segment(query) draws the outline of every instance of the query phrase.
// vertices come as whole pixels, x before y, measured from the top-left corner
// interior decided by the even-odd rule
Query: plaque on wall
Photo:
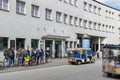
[[[10,40],[10,47],[14,47],[15,49],[15,40]]]

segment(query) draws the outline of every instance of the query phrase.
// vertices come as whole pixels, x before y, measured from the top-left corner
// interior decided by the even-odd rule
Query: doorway
[[[62,56],[62,51],[61,48],[62,50],[61,45],[61,41],[55,41],[55,58],[61,58]]]
[[[50,54],[50,58],[52,58],[52,40],[45,40],[45,50],[47,50]]]

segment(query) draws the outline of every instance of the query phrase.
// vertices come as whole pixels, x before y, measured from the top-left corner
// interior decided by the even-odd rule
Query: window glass
[[[32,39],[31,42],[31,48],[35,49],[38,48],[38,44],[39,40],[37,39]]]
[[[8,48],[8,38],[6,38],[0,37],[0,50],[4,50]]]
[[[16,41],[16,50],[20,48],[25,48],[25,39],[21,39],[17,38]]]

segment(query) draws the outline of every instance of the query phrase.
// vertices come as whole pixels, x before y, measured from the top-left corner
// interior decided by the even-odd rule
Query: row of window
[[[68,24],[72,26],[74,25],[75,26],[80,26],[86,28],[92,29],[100,31],[113,32],[114,32],[114,26],[110,26],[106,25],[106,29],[101,27],[105,27],[104,23],[103,25],[100,23],[97,24],[97,22],[88,21],[77,17],[73,17],[72,15],[64,14],[60,13],[62,12],[56,11],[56,22],[60,22],[60,23],[64,22],[64,24]],[[17,0],[16,1],[16,13],[23,14],[25,14],[25,2]],[[31,5],[31,12],[33,17],[39,17],[39,6],[35,5]],[[2,5],[1,9],[8,10],[9,10],[8,4],[8,0],[0,0],[0,5]],[[52,10],[50,9],[46,9],[46,19],[48,20],[52,20],[50,21],[54,20],[52,18]],[[85,1],[84,4],[85,5],[87,6],[87,4]],[[88,5],[91,5],[91,9],[92,7],[92,5],[90,4]],[[99,7],[98,10],[101,10]],[[98,7],[94,6],[95,7],[97,7],[95,9]],[[110,14],[109,16],[111,17]],[[88,22],[88,27],[87,25]],[[92,25],[93,23],[93,27]]]
[[[20,48],[25,48],[25,39],[21,38],[16,38],[16,40],[10,40],[10,47],[16,47],[16,50]],[[8,47],[8,38],[2,37],[0,37],[0,51],[3,50],[7,49]],[[35,49],[38,48],[39,43],[39,39],[31,39],[31,48]],[[76,41],[69,41],[69,45],[68,46],[68,41],[66,41],[65,44],[66,44],[66,48],[71,47],[69,48],[73,48],[74,47],[75,49],[76,45]],[[42,47],[41,45],[40,47]],[[30,46],[29,45],[29,47],[30,47]]]
[[[114,26],[102,24],[100,23],[89,21],[80,19],[80,26],[81,24],[84,28],[94,30],[106,32],[110,33],[114,33]]]
[[[16,38],[16,42],[15,40],[10,40],[10,45],[11,47],[15,47],[16,45],[16,50],[20,48],[25,48],[25,39],[20,38]],[[8,38],[6,38],[0,37],[0,50],[4,50],[8,48]],[[31,39],[31,48],[35,49],[38,48],[38,44],[39,40],[37,39]]]
[[[86,11],[88,11],[95,14],[101,15],[101,8],[91,4],[90,3],[84,2],[83,4],[85,12]]]
[[[24,1],[16,0],[16,13],[25,15],[26,14],[25,5],[26,3]],[[39,12],[39,6],[35,5],[31,5],[31,16],[36,17],[40,17]],[[9,0],[0,0],[0,9],[2,10],[9,11]]]
[[[16,50],[20,48],[25,48],[25,39],[19,38],[17,38],[15,43],[15,40],[10,40],[10,46],[15,47],[16,46]],[[0,37],[0,50],[4,50],[8,48],[8,38],[3,38],[3,37]],[[35,49],[38,48],[38,42],[40,41],[36,39],[31,39],[31,48]],[[16,43],[16,44],[15,44]]]
[[[101,12],[101,8],[91,4],[92,3],[85,2],[85,0],[83,4],[84,8],[85,11],[89,11],[90,13],[99,14],[97,15],[102,15]],[[111,11],[107,10],[106,11],[106,18],[113,19],[115,19],[115,13]],[[120,22],[120,13],[118,16]]]
[[[100,23],[89,21],[76,17],[75,17],[71,15],[66,14],[62,14],[62,12],[58,12],[57,10],[56,15],[56,22],[58,22],[62,23],[63,21],[64,24],[68,24],[72,26],[80,26],[80,27],[92,29],[100,31],[108,32],[113,33],[114,31],[114,26],[102,24]],[[47,20],[48,19],[52,20],[52,10],[46,9],[47,13],[47,15],[49,15],[49,19],[47,16]],[[48,13],[49,11],[49,14]]]
[[[115,17],[114,16],[114,12],[113,12],[106,10],[106,18],[114,19]]]
[[[73,6],[78,7],[78,0],[60,0],[58,1],[63,1],[64,3],[69,4]]]

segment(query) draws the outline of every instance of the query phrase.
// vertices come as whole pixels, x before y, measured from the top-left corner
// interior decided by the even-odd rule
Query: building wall
[[[77,37],[76,33],[79,34],[84,34],[86,33],[92,36],[103,37],[105,38],[102,43],[105,44],[119,44],[120,42],[119,36],[120,38],[118,27],[120,27],[120,23],[119,18],[118,16],[120,11],[114,9],[106,6],[95,1],[91,0],[78,0],[78,6],[72,5],[68,3],[65,3],[64,0],[41,0],[43,1],[37,0],[21,0],[25,2],[25,9],[26,13],[25,15],[17,14],[16,11],[16,0],[9,0],[9,10],[7,11],[0,10],[0,28],[1,26],[0,33],[0,37],[8,37],[10,42],[10,40],[16,40],[16,38],[25,38],[25,47],[26,49],[28,45],[31,46],[31,39],[37,39],[41,40],[41,38],[45,35],[58,35],[63,36],[67,36],[71,37],[65,40],[70,41],[77,41]],[[86,28],[84,28],[82,24],[82,26],[79,25],[79,21],[80,17],[83,21],[86,20],[87,20],[87,28],[90,20],[92,23],[92,27],[94,22],[99,23],[102,25],[104,24],[105,25],[112,26],[114,27],[114,31],[109,32],[97,30]],[[64,24],[63,17],[64,14],[68,14],[66,15],[76,17],[78,18],[78,23],[76,27],[73,23],[72,27],[69,23],[69,16],[68,19],[68,23],[66,24]],[[101,8],[101,15],[95,14],[93,11],[93,7],[91,12],[87,11],[89,10],[84,10],[84,2],[87,2],[87,4],[92,4],[90,5],[95,6]],[[32,4],[40,6],[39,7],[39,13],[40,17],[38,18],[32,17],[31,14],[31,6]],[[45,10],[46,8],[52,10],[52,20],[46,20],[46,15]],[[61,12],[62,14],[62,22],[56,22],[56,11]],[[114,18],[106,18],[106,10],[113,12],[114,12]],[[1,57],[2,57],[2,52],[0,53]],[[10,47],[10,44],[8,44],[8,47]]]

